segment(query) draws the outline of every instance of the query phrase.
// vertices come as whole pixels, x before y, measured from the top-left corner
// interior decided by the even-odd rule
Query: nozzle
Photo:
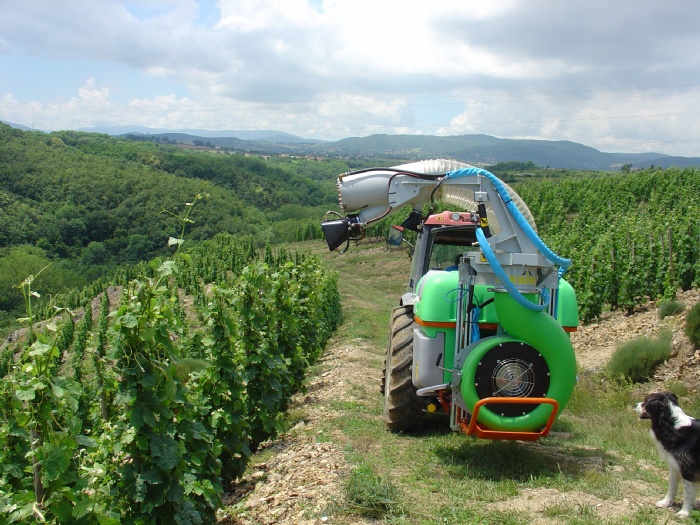
[[[343,243],[347,243],[351,240],[358,240],[363,238],[365,234],[364,224],[358,222],[357,215],[349,215],[338,219],[322,221],[321,225],[324,236],[330,251],[338,249]]]
[[[338,219],[336,220],[323,221],[321,225],[326,241],[330,251],[334,251],[349,239],[349,225],[346,219]]]

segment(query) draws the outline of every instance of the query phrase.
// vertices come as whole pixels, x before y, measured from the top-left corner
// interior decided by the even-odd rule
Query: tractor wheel
[[[409,430],[422,427],[424,416],[422,399],[416,395],[416,389],[413,384],[412,379],[413,349],[413,329],[415,325],[412,306],[398,306],[392,312],[389,339],[385,361],[384,396],[384,419],[387,429],[394,431]]]

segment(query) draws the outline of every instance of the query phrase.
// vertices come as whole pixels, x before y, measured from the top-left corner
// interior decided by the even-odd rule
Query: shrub
[[[700,348],[700,303],[698,303],[690,310],[686,316],[686,320],[685,333],[695,348]]]
[[[665,317],[678,315],[685,310],[686,306],[684,303],[674,300],[667,300],[669,301],[664,301],[660,304],[658,314],[660,319],[664,319]]]
[[[643,382],[651,378],[657,366],[669,358],[671,334],[668,330],[659,334],[657,338],[650,338],[644,337],[625,343],[615,351],[607,367],[607,372],[612,376],[618,378],[622,377],[636,383]]]

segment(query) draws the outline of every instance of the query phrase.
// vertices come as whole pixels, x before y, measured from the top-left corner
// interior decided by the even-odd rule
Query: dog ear
[[[676,394],[672,392],[664,392],[664,396],[665,394],[673,403],[677,405],[679,404],[679,400]]]

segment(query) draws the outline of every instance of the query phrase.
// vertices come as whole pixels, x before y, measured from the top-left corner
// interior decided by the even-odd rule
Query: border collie
[[[684,496],[682,508],[677,514],[681,517],[687,517],[693,509],[696,497],[696,484],[700,479],[700,421],[685,414],[679,406],[677,396],[670,392],[656,392],[646,396],[644,401],[636,404],[635,409],[641,419],[649,419],[651,423],[651,436],[662,458],[669,464],[669,485],[666,497],[656,503],[657,507],[671,507],[677,492],[679,481],[683,478]]]

